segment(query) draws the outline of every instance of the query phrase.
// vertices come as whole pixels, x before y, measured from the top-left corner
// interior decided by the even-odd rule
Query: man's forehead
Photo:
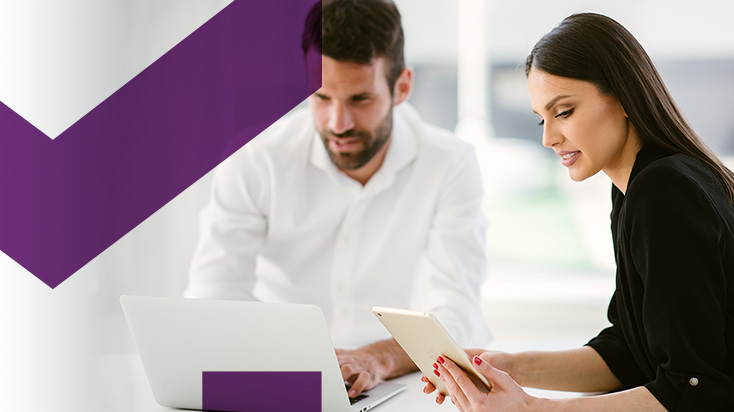
[[[341,61],[333,59],[324,55],[321,61],[322,65],[322,87],[326,89],[337,89],[355,94],[371,92],[378,92],[387,88],[387,83],[386,74],[384,68],[384,58],[379,57],[374,59],[368,64],[346,61]]]

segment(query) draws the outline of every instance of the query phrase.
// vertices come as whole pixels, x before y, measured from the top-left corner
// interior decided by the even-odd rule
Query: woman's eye
[[[567,110],[562,112],[556,115],[555,118],[559,118],[559,117],[563,118],[567,118],[568,117],[572,114],[574,109],[569,109]]]
[[[554,116],[554,118],[567,118],[573,113],[574,109],[573,108],[564,111]],[[541,120],[538,124],[538,126],[543,126],[545,122],[542,118]]]

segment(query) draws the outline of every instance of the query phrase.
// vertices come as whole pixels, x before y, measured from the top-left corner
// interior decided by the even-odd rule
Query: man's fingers
[[[350,364],[344,364],[340,366],[341,373],[343,378],[343,380],[351,382],[353,379],[354,375],[356,375],[354,367]]]
[[[353,382],[350,389],[348,393],[349,397],[353,398],[358,395],[365,390],[372,389],[369,387],[371,378],[370,374],[367,372],[362,372],[357,375],[357,379]]]
[[[376,355],[366,350],[349,350],[335,349],[335,350],[343,379],[351,385],[349,392],[349,397],[354,397],[364,391],[372,389],[382,378],[386,374],[381,365],[376,359]]]

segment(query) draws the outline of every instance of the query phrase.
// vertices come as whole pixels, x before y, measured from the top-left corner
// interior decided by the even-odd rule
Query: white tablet
[[[433,363],[436,363],[439,355],[449,358],[463,369],[479,389],[487,393],[490,386],[485,377],[478,373],[474,368],[468,355],[448,332],[435,315],[429,312],[423,312],[411,310],[380,307],[375,306],[372,311],[418,367],[437,389],[442,394],[449,395],[442,381],[434,373]]]

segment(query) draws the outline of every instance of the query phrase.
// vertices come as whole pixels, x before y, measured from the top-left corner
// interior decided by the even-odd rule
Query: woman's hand
[[[512,354],[496,351],[487,351],[484,349],[477,348],[475,349],[464,349],[470,359],[474,359],[475,356],[480,356],[492,365],[497,369],[504,371],[513,376]],[[436,389],[434,385],[429,381],[427,377],[423,376],[420,380],[426,384],[422,392],[428,394],[433,393]],[[444,401],[444,395],[437,393],[436,402],[441,405]]]
[[[449,359],[440,356],[435,365],[437,374],[446,386],[453,403],[463,412],[504,411],[527,411],[531,410],[536,399],[526,394],[518,384],[506,373],[494,367],[489,363],[492,354],[486,353],[472,358],[475,369],[487,379],[491,386],[490,390],[487,394],[479,390],[464,371]],[[443,398],[440,394],[436,403],[443,404]]]
[[[465,351],[472,360],[477,356],[481,357],[491,364],[495,368],[508,373],[514,380],[518,380],[514,374],[515,370],[515,362],[513,362],[513,355],[509,353],[497,351],[488,351],[484,349],[465,349]]]

